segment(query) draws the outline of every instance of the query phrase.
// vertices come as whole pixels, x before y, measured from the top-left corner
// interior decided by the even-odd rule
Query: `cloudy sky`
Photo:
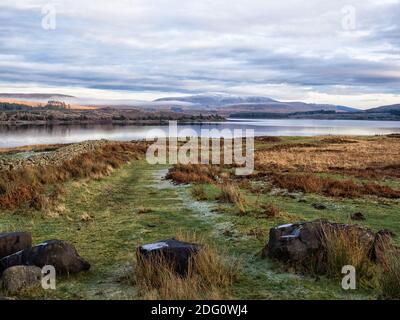
[[[262,95],[281,100],[340,104],[364,108],[400,102],[400,0],[302,0],[192,0],[0,0],[0,92],[55,92],[91,98],[118,99],[154,99],[159,97],[212,92],[247,95]]]

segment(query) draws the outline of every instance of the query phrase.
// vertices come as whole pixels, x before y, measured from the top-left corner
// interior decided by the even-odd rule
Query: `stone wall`
[[[27,152],[23,152],[19,154],[3,156],[0,155],[0,171],[5,170],[14,170],[22,167],[29,166],[35,166],[58,165],[74,157],[79,154],[94,151],[98,148],[107,144],[113,143],[107,140],[94,140],[92,141],[86,141],[79,143],[64,146],[54,151],[48,152],[41,152],[37,153]]]

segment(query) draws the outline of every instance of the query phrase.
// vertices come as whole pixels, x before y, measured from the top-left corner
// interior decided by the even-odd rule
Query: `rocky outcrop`
[[[325,220],[318,220],[309,222],[301,222],[279,226],[270,230],[269,239],[268,243],[263,251],[263,255],[285,262],[294,263],[299,263],[308,262],[312,259],[316,259],[321,262],[326,253],[326,247],[325,234],[330,231],[337,232],[342,230],[341,234],[355,237],[369,249],[371,253],[380,245],[382,237],[370,230],[357,225],[350,225],[330,222]],[[370,259],[375,259],[372,255]]]
[[[161,257],[174,269],[176,273],[182,276],[187,275],[190,259],[200,251],[202,247],[201,245],[184,242],[179,241],[175,239],[169,239],[154,243],[143,245],[138,248],[137,253],[138,261],[142,261],[154,258]]]
[[[0,233],[0,259],[7,256],[22,250],[26,249],[31,248],[32,244],[32,237],[30,233],[26,232],[14,232],[12,233]]]
[[[50,240],[28,249],[23,250],[8,256],[0,260],[0,273],[11,267],[21,265],[42,267],[46,265],[54,266],[56,270],[57,274],[66,275],[73,274],[88,270],[90,269],[90,264],[79,256],[74,246],[66,241],[58,240]]]
[[[1,284],[3,289],[7,294],[12,295],[18,294],[24,291],[34,289],[40,287],[42,273],[40,268],[35,266],[15,266],[5,270],[2,277]]]

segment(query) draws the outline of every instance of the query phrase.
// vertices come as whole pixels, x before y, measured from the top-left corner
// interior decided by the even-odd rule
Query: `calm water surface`
[[[368,135],[400,133],[400,121],[325,120],[279,119],[229,119],[225,122],[178,126],[178,136],[190,136],[193,129],[198,135],[216,137],[216,133],[209,133],[208,130],[215,129],[221,130],[226,129],[254,129],[256,136],[268,135],[273,136],[304,136],[327,135]],[[168,133],[168,126],[110,125],[98,125],[56,125],[0,126],[0,147],[12,147],[35,144],[43,144],[66,143],[100,139],[119,140],[128,140],[145,139],[150,131],[157,136],[162,132]]]

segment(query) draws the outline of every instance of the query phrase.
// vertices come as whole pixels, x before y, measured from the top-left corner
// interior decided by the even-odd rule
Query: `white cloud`
[[[211,91],[267,95],[284,100],[313,99],[317,102],[331,102],[364,107],[396,100],[400,79],[400,49],[398,17],[400,13],[398,0],[352,0],[351,5],[355,8],[356,30],[343,30],[342,23],[344,6],[349,5],[349,1],[293,0],[272,1],[258,0],[217,0],[190,1],[176,0],[40,0],[3,0],[0,4],[0,83],[4,89],[26,84],[31,89],[50,88],[74,90],[80,94],[104,96],[157,96]],[[52,2],[57,10],[57,29],[49,32],[41,28],[41,6]],[[351,94],[335,95],[336,90],[340,85],[351,88]]]

